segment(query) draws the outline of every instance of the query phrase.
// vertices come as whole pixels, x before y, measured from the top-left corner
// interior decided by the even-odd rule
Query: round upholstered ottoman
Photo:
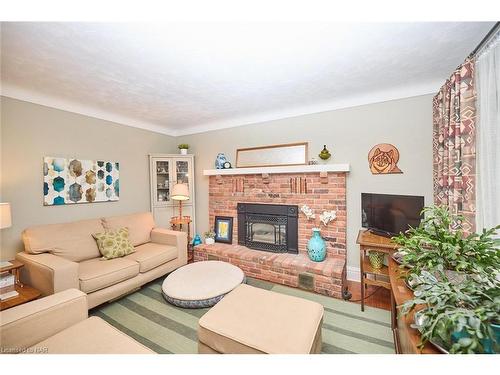
[[[229,263],[218,261],[203,261],[186,265],[176,270],[167,276],[162,285],[162,291],[165,298],[168,302],[174,305],[185,308],[204,308],[213,306],[223,298],[226,294],[245,281],[245,275],[241,269]]]

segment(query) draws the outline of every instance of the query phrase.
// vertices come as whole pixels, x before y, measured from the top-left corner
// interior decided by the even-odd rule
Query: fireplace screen
[[[238,206],[238,239],[239,243],[253,249],[275,252],[284,252],[297,253],[297,206],[275,205],[247,204],[240,203]]]
[[[287,222],[286,217],[277,217],[257,215],[247,215],[247,240],[253,242],[258,242],[282,245],[286,246],[286,228]]]

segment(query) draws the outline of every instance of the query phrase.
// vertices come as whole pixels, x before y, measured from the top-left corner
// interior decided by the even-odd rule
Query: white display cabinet
[[[151,209],[157,226],[165,228],[170,228],[170,219],[174,216],[178,216],[179,212],[179,201],[171,200],[170,193],[175,183],[184,183],[189,186],[190,200],[183,201],[182,216],[190,216],[192,221],[190,231],[192,236],[196,233],[195,226],[195,193],[194,170],[194,155],[166,154],[149,154],[150,166]]]

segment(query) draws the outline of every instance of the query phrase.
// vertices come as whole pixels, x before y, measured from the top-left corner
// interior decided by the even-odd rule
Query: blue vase
[[[309,241],[307,246],[309,258],[313,261],[317,262],[321,262],[325,260],[326,256],[326,244],[320,234],[320,229],[314,227],[313,231],[313,235]]]
[[[224,153],[218,153],[217,158],[216,156],[215,167],[217,169],[223,169],[223,165],[227,160],[227,159]]]

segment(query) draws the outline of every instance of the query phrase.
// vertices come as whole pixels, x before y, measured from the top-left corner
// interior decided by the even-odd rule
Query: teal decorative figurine
[[[196,246],[202,243],[202,242],[201,238],[199,234],[196,234],[193,239],[192,244],[194,246]]]

